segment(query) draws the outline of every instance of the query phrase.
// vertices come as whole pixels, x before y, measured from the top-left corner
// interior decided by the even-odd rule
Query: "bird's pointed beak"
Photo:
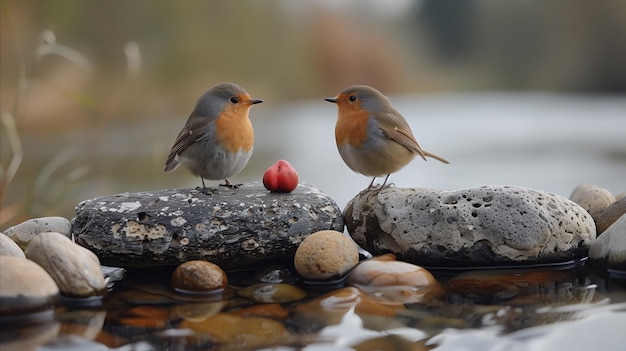
[[[324,98],[324,100],[332,103],[337,103],[338,101],[339,100],[335,97],[333,98]]]
[[[256,99],[252,99],[248,102],[251,104],[258,104],[263,102],[263,100]]]

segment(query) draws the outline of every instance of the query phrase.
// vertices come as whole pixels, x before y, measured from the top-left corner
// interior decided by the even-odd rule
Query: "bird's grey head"
[[[379,91],[372,87],[365,85],[354,85],[343,90],[341,93],[345,95],[350,99],[351,96],[355,96],[360,102],[360,106],[365,109],[372,111],[376,111],[385,110],[391,108],[391,104],[390,100]]]
[[[221,83],[213,87],[203,94],[197,101],[193,114],[215,118],[219,115],[226,105],[234,102],[230,100],[234,98],[240,99],[240,95],[248,95],[246,91],[237,84],[225,82],[227,83]]]

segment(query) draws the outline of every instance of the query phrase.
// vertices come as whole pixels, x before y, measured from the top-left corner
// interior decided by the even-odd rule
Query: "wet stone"
[[[243,317],[235,314],[227,313],[219,313],[200,321],[194,321],[184,320],[179,327],[189,329],[201,334],[205,334],[211,337],[214,342],[223,346],[219,349],[255,349],[274,344],[285,340],[289,335],[289,333],[282,323],[268,318],[256,317]]]
[[[103,295],[106,291],[106,286],[98,258],[90,251],[74,243],[61,233],[51,232],[38,234],[30,243],[26,252],[27,258],[37,263],[48,272],[57,284],[62,295],[69,297],[83,298]]]
[[[7,236],[16,242],[22,249],[26,249],[26,248],[31,240],[40,233],[47,232],[57,232],[69,237],[71,236],[71,225],[70,221],[62,217],[43,217],[31,219],[6,229],[4,232]]]
[[[505,303],[514,306],[549,304],[556,302],[579,303],[589,303],[602,301],[606,297],[596,291],[590,286],[577,286],[568,272],[561,270],[549,270],[543,271],[505,269],[501,270],[483,270],[469,271],[458,275],[447,281],[444,285],[448,301],[455,303],[472,303],[486,305],[495,305]]]
[[[595,224],[589,213],[575,203],[563,197],[546,192],[527,188],[500,186],[487,186],[454,191],[443,191],[416,188],[408,189],[390,187],[361,192],[347,204],[345,218],[348,230],[355,241],[373,254],[393,253],[401,260],[429,267],[459,267],[530,264],[542,264],[575,260],[586,256],[589,245],[596,237]]]
[[[196,303],[176,304],[172,309],[172,316],[191,321],[199,322],[204,320],[211,316],[216,314],[220,312],[224,306],[225,302],[224,300],[219,300],[219,301]]]
[[[49,310],[53,308],[58,299],[59,290],[55,282],[45,270],[36,263],[27,259],[13,256],[0,256],[0,321],[8,317]]]
[[[357,265],[359,259],[359,255],[357,247],[351,239],[339,231],[326,230],[313,233],[302,242],[295,253],[294,261],[295,269],[304,279],[319,280],[338,278],[344,275]]]
[[[601,234],[591,245],[589,252],[589,259],[591,263],[622,271],[626,271],[626,215],[623,215]]]
[[[432,298],[441,294],[441,286],[429,271],[419,266],[409,263],[395,260],[394,254],[384,254],[361,262],[356,268],[351,271],[346,284],[355,286],[364,291],[374,293],[391,301],[407,303],[422,303]]]
[[[421,287],[437,284],[436,280],[429,271],[419,266],[405,262],[395,260],[394,254],[385,254],[387,255],[378,256],[360,263],[350,274],[347,282],[350,284],[373,287],[378,287],[398,285]]]
[[[391,302],[366,293],[355,287],[345,287],[327,293],[296,306],[292,310],[291,322],[295,326],[306,332],[318,332],[323,326],[338,324],[344,315],[353,309],[356,314],[363,315],[372,315],[388,317],[396,316],[400,311],[406,308],[401,302]]]
[[[13,256],[18,257],[25,258],[25,255],[21,248],[11,239],[3,233],[0,233],[0,256]]]
[[[228,280],[226,274],[219,266],[207,261],[197,260],[193,260],[184,263],[177,267],[171,278],[171,284],[174,289],[179,292],[189,292],[193,293],[212,292],[222,291],[228,284]]]
[[[193,189],[178,189],[104,196],[84,201],[77,206],[76,216],[73,220],[73,232],[79,244],[88,248],[97,254],[103,264],[120,267],[139,267],[176,266],[187,261],[198,259],[211,261],[226,270],[248,267],[263,261],[293,257],[298,246],[310,233],[330,229],[343,231],[343,215],[334,200],[314,187],[301,184],[291,193],[270,193],[260,182],[244,184],[237,189],[217,187],[210,196]]]
[[[263,303],[286,303],[300,300],[306,297],[306,292],[299,288],[293,285],[281,283],[260,283],[243,288],[237,291],[237,294],[254,302]]]

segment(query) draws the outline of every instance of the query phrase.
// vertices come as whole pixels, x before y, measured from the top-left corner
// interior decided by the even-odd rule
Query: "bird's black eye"
[[[349,98],[349,101],[352,102],[356,101],[357,100],[357,96],[353,95],[352,94]]]
[[[237,97],[231,97],[230,100],[231,103],[235,104],[239,102],[239,98]]]

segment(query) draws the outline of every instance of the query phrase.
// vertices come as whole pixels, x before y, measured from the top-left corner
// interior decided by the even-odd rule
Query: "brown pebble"
[[[626,214],[626,197],[622,197],[607,207],[597,218],[596,223],[597,231],[598,235],[602,233],[623,215]]]
[[[178,266],[171,277],[171,284],[174,289],[179,290],[184,290],[194,292],[210,292],[222,290],[226,287],[228,283],[226,274],[219,266],[210,262],[201,260],[192,260],[184,263]]]

